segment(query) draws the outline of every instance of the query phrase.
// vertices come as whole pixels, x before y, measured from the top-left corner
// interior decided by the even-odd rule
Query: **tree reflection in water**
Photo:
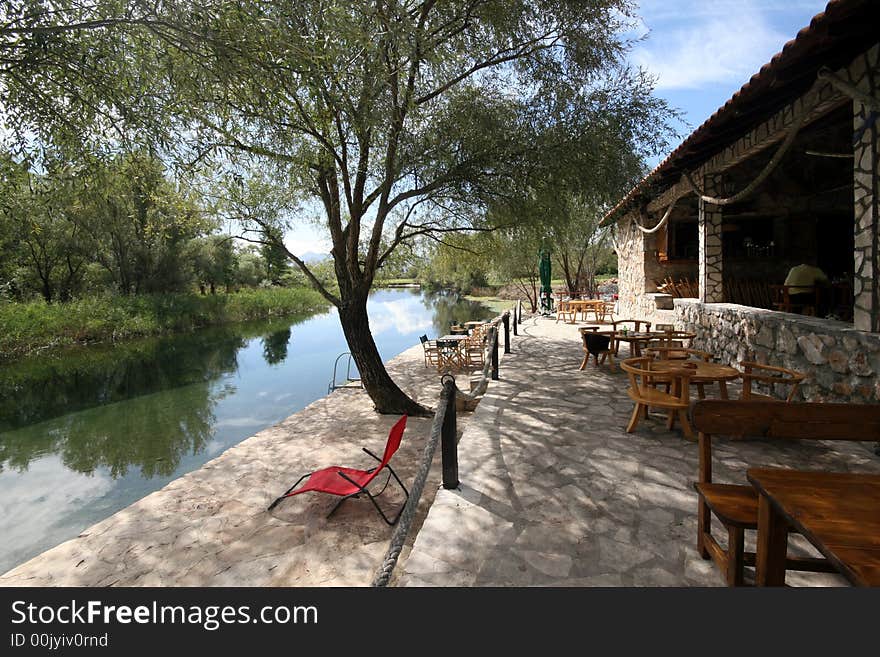
[[[286,360],[288,353],[288,347],[291,335],[291,331],[289,327],[285,329],[277,331],[266,336],[262,339],[263,345],[263,356],[268,365],[274,365],[278,364]]]
[[[33,459],[51,453],[59,454],[64,464],[73,471],[89,474],[104,466],[113,478],[125,475],[133,465],[144,478],[173,473],[183,456],[201,451],[213,435],[215,404],[232,390],[228,388],[215,389],[212,383],[238,369],[237,354],[250,337],[240,326],[160,339],[151,339],[116,347],[93,348],[25,361],[0,369],[0,473],[5,467],[23,471]],[[285,329],[273,331],[264,340],[270,345],[273,364],[284,360],[290,334],[289,321]]]
[[[461,298],[457,293],[445,290],[427,291],[422,293],[422,301],[426,308],[433,312],[433,323],[438,336],[448,334],[453,324],[462,324],[468,321],[488,321],[494,317],[494,312],[478,302]]]

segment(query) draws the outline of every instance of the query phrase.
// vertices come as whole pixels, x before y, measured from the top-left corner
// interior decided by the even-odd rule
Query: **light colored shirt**
[[[817,267],[805,264],[801,264],[791,268],[784,282],[784,286],[790,286],[789,293],[792,294],[811,293],[816,285],[820,283],[828,283],[828,277],[822,270]]]

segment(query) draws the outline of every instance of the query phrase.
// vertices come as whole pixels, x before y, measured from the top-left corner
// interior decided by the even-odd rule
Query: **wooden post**
[[[499,380],[498,369],[498,353],[499,345],[497,324],[493,336],[492,354],[491,357],[491,380]]]
[[[516,336],[518,335],[517,324],[518,326],[518,315],[517,311],[519,302],[516,303],[513,309],[513,335]]]
[[[517,304],[519,309],[518,316],[518,323],[522,324],[522,306],[521,299],[517,299]]]
[[[442,483],[444,489],[454,489],[459,486],[457,448],[457,437],[456,390],[454,378],[450,376],[444,379],[444,386],[446,410],[441,431]]]
[[[504,326],[504,353],[507,354],[511,353],[510,346],[510,312],[505,312],[502,317],[502,319]]]

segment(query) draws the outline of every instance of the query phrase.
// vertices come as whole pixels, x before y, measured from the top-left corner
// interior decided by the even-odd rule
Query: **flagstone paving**
[[[393,583],[404,586],[721,586],[724,582],[713,562],[701,559],[695,548],[697,496],[691,485],[697,475],[697,443],[685,440],[678,430],[668,431],[660,416],[642,421],[632,435],[624,432],[633,405],[625,394],[626,376],[590,366],[579,372],[582,354],[576,326],[535,317],[521,325],[520,337],[513,342],[514,352],[505,358],[501,380],[492,384],[471,419],[459,442],[461,490],[440,490],[405,562],[398,566]],[[880,472],[880,459],[864,443],[800,442],[770,444],[764,440],[715,440],[714,480],[744,483],[746,467],[760,465]],[[788,573],[788,584],[829,586],[846,583],[834,574]],[[811,555],[811,548],[792,536],[795,549]]]

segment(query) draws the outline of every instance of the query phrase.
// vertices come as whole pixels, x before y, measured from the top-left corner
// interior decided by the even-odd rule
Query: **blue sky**
[[[637,10],[641,19],[631,37],[645,37],[634,45],[629,57],[631,64],[645,68],[656,77],[656,94],[683,113],[684,122],[679,128],[682,140],[721,106],[813,18],[815,14],[825,10],[826,0],[641,0]],[[288,233],[285,241],[294,253],[329,252],[330,245],[320,228],[302,226]],[[659,163],[667,153],[663,153],[649,161],[651,168]],[[681,140],[671,143],[671,151]]]
[[[682,139],[702,123],[720,107],[789,41],[818,13],[824,11],[827,0],[643,0],[639,4],[640,26],[633,36],[645,36],[644,40],[634,46],[629,58],[632,64],[646,69],[656,77],[656,93],[684,114],[685,123],[680,128]],[[652,166],[656,165],[667,153],[649,161]]]

